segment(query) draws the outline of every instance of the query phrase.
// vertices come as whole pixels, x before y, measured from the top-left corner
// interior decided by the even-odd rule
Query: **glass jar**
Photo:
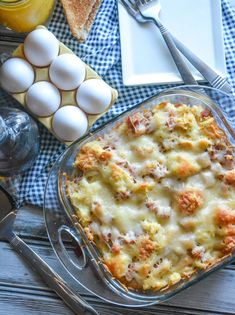
[[[29,32],[33,30],[37,25],[45,25],[48,21],[50,17],[54,7],[55,0],[0,0],[0,24],[1,24],[15,31],[20,32]]]
[[[0,176],[9,176],[18,174],[23,172],[30,168],[34,162],[38,154],[39,150],[39,136],[37,124],[35,122],[28,114],[18,109],[4,107],[0,107]]]

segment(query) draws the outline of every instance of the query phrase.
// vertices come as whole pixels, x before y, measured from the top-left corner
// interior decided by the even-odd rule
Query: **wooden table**
[[[191,288],[179,294],[167,302],[154,306],[137,310],[112,306],[98,299],[86,292],[80,287],[77,288],[78,292],[85,298],[99,311],[101,315],[148,315],[152,314],[173,315],[192,314],[196,315],[213,314],[221,315],[230,314],[235,314],[235,264],[229,266],[222,270],[215,273]],[[11,248],[6,242],[0,240],[0,315],[71,315],[73,314],[55,294],[42,282],[40,278]],[[37,207],[27,206],[19,210],[15,226],[15,231],[53,268],[65,279],[72,284],[74,280],[66,272],[57,259],[49,243],[46,232],[41,209]]]
[[[215,273],[191,288],[179,294],[167,302],[154,306],[137,310],[135,309],[117,307],[104,302],[85,291],[82,287],[77,287],[77,291],[103,315],[149,315],[153,314],[172,315],[192,314],[196,315],[209,314],[225,315],[226,314],[235,314],[235,264],[233,264]],[[42,282],[40,278],[11,248],[8,244],[0,239],[0,315],[65,315],[73,314],[55,294]],[[68,275],[57,259],[52,249],[48,240],[43,219],[42,210],[43,209],[29,205],[19,210],[15,226],[15,230],[19,236],[23,238],[49,265],[69,283],[72,284],[74,280]],[[0,54],[8,51],[16,46],[23,39],[16,35],[12,36],[0,29]]]

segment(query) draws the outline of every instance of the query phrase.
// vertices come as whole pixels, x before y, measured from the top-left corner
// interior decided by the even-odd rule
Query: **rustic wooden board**
[[[46,297],[43,295],[37,294],[33,291],[22,292],[19,290],[12,292],[8,290],[3,291],[0,285],[0,296],[1,304],[0,315],[11,315],[15,314],[32,315],[74,315],[60,300],[55,297]],[[163,305],[159,305],[158,307],[144,308],[140,310],[129,309],[125,309],[118,307],[109,307],[105,304],[100,302],[94,302],[91,300],[87,299],[96,309],[101,315],[141,315],[196,315],[230,315],[231,313],[222,312],[196,311],[197,310],[178,308],[174,307],[174,308]]]
[[[175,297],[160,306],[156,306],[146,309],[147,314],[152,314],[152,312],[161,310],[162,314],[204,314],[208,313],[217,314],[235,314],[235,270],[228,267],[227,269],[219,271],[199,283],[193,287],[179,294]],[[58,303],[54,300],[58,300],[59,305],[62,305],[54,294],[41,280],[39,276],[29,268],[27,264],[14,252],[7,243],[2,241],[0,244],[0,304],[0,315],[3,308],[6,312],[6,306],[9,312],[3,315],[12,315],[12,303],[8,306],[7,300],[13,298],[15,293],[17,301],[15,312],[19,313],[17,308],[22,308],[25,300],[25,308],[36,300],[43,309],[39,309],[35,314],[43,314],[43,310],[44,304],[52,305],[56,305],[51,314],[57,313]],[[34,239],[30,246],[46,261],[70,284],[74,284],[75,282],[58,262],[49,244],[45,240],[36,242]],[[116,308],[94,297],[82,288],[77,286],[78,292],[90,301],[102,306],[106,311],[100,314],[123,314],[124,310],[121,308]],[[136,311],[129,309],[124,312],[127,314],[144,314],[144,309]],[[112,308],[115,312],[111,311]]]
[[[108,315],[127,314],[125,315],[137,314],[172,314],[235,314],[235,265],[228,266],[223,270],[217,272],[193,287],[179,294],[167,302],[160,305],[155,306],[138,310],[125,309],[112,306],[96,298],[79,286],[74,281],[58,261],[48,241],[41,208],[31,206],[27,206],[19,209],[15,225],[15,230],[37,253],[69,283],[77,288],[77,292],[81,294],[99,310],[101,314]],[[30,269],[26,262],[15,253],[6,242],[0,240],[0,315],[11,315],[16,313],[20,315],[37,314],[69,314],[71,313],[59,298],[43,283],[38,275]]]

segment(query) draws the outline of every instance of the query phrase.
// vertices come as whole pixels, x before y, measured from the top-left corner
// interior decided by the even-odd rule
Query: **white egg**
[[[58,55],[59,51],[59,42],[55,36],[52,33],[45,29],[36,29],[27,35],[27,36],[24,43],[24,53],[29,62],[36,66],[41,67],[48,66],[57,55]]]
[[[50,116],[51,115],[55,112],[56,112],[59,107],[61,102],[61,98],[59,90],[51,83],[46,81],[41,81],[32,85],[29,89],[26,95],[26,102],[27,106],[31,112],[35,115],[42,117]]]
[[[65,141],[75,141],[86,133],[88,126],[88,122],[86,114],[76,106],[71,105],[67,105],[62,107],[54,114],[54,116],[52,122],[52,127],[55,134],[61,139]]]
[[[25,91],[33,84],[34,80],[34,71],[32,67],[28,62],[23,59],[19,58],[13,58],[9,59],[1,66],[0,71],[0,85],[7,91],[11,93],[20,93]]]
[[[89,114],[99,114],[103,112],[108,108],[110,104],[112,99],[112,95],[110,87],[103,81],[99,79],[91,79],[82,83],[80,87],[79,87],[77,91],[76,98],[77,103],[82,110]]]
[[[84,81],[86,73],[86,71],[84,63],[76,55],[66,53],[68,54],[63,54],[57,57],[52,63],[49,70],[49,75],[51,80],[59,89],[66,90],[71,90],[75,89]]]

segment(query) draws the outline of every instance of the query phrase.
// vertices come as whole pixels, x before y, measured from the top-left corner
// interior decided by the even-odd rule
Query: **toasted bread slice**
[[[101,0],[61,0],[66,16],[69,25],[72,33],[80,42],[84,42],[86,39],[89,33],[92,24],[95,18],[97,12],[101,3]]]

